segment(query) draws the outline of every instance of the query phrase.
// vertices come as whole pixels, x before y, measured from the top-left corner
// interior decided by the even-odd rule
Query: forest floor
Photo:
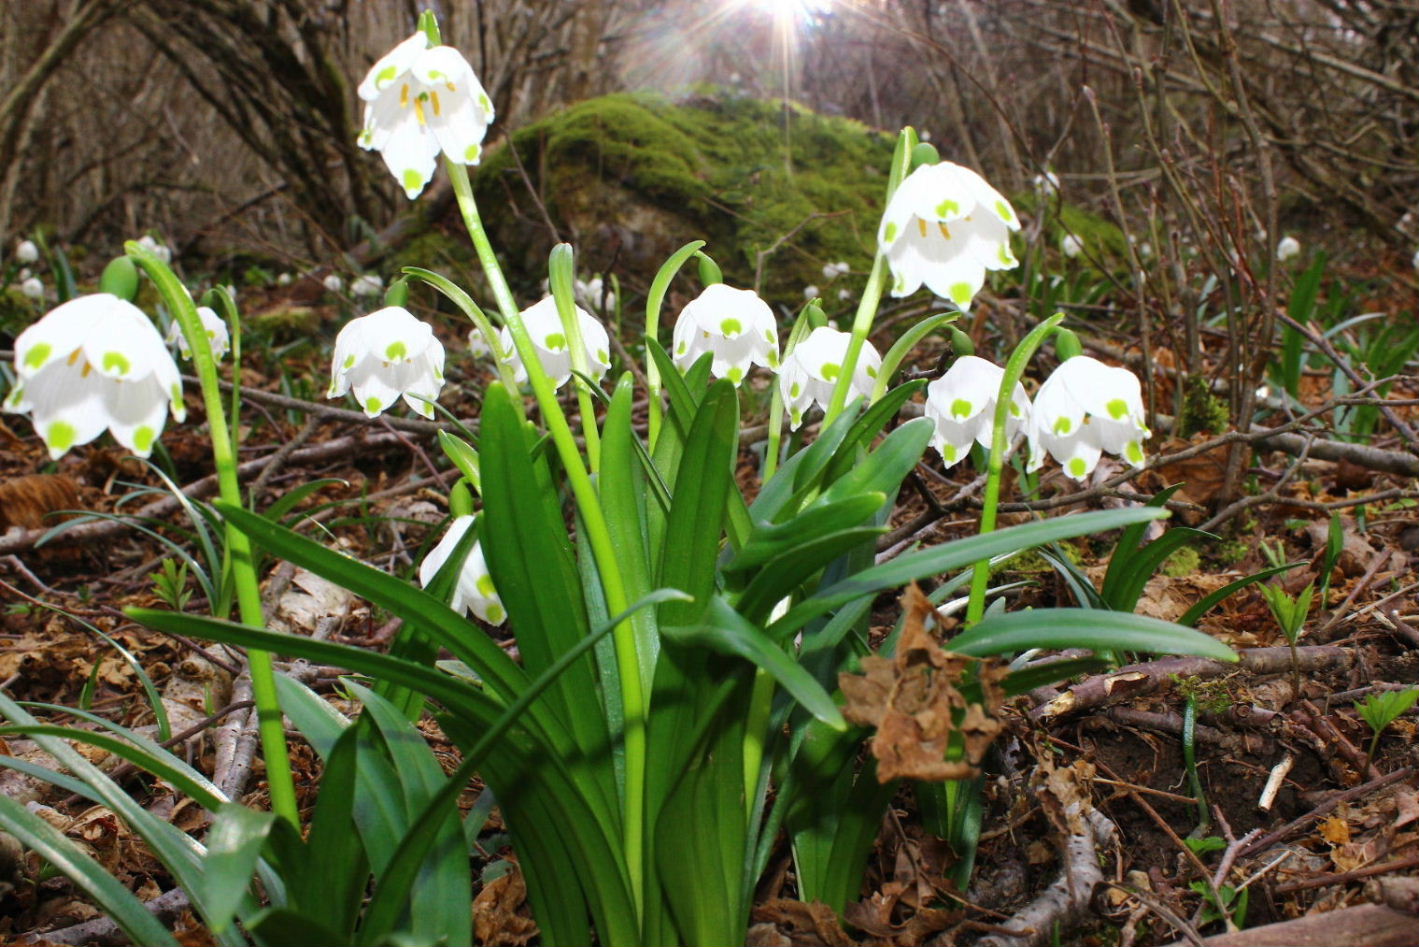
[[[1222,494],[1223,438],[1157,439],[1151,469],[1121,487],[1096,488],[1120,468],[1103,467],[1090,490],[1049,475],[1039,491],[1045,501],[1077,494],[1070,508],[1116,505],[1184,480],[1172,524],[1203,526],[1220,538],[1190,544],[1147,584],[1138,610],[1170,620],[1215,588],[1279,562],[1301,563],[1275,580],[1293,595],[1321,580],[1329,541],[1340,543],[1325,598],[1317,597],[1293,654],[1256,586],[1237,592],[1206,615],[1199,626],[1244,654],[1240,665],[1168,657],[1101,673],[1012,701],[986,771],[986,805],[973,882],[963,893],[946,881],[956,856],[926,829],[910,789],[900,791],[875,846],[861,899],[840,919],[795,897],[792,859],[781,845],[757,893],[753,944],[1015,943],[1003,932],[1013,916],[1047,925],[1037,943],[1162,944],[1242,929],[1225,943],[1416,943],[1374,904],[1413,911],[1419,868],[1419,718],[1409,711],[1382,733],[1375,754],[1355,703],[1375,693],[1419,683],[1419,511],[1412,470],[1419,445],[1385,424],[1354,451],[1277,440],[1254,442],[1235,496]],[[80,706],[145,734],[156,730],[139,667],[160,694],[178,752],[253,806],[266,804],[260,761],[244,772],[235,748],[251,713],[250,697],[235,686],[241,658],[216,647],[143,629],[123,617],[124,606],[163,606],[152,577],[179,548],[206,566],[190,520],[155,471],[98,442],[51,468],[24,420],[8,419],[0,437],[0,682],[15,699],[47,704],[50,722],[75,723],[61,708]],[[343,550],[398,575],[412,576],[446,512],[450,473],[431,436],[436,425],[393,417],[370,423],[357,412],[282,396],[269,362],[252,355],[246,373],[245,483],[265,506],[295,487],[330,478],[295,507]],[[33,855],[0,851],[0,942],[65,943],[114,941],[95,908]],[[25,801],[148,901],[173,887],[171,876],[109,811],[9,770],[0,773],[0,791]],[[376,649],[390,642],[397,625],[348,593],[289,565],[268,566],[262,577],[273,626]],[[972,534],[981,482],[968,463],[945,472],[923,465],[909,482],[881,552]],[[209,455],[200,423],[170,427],[159,464],[191,500],[214,495]],[[537,942],[517,886],[491,881],[478,901],[480,937],[492,944]],[[1036,555],[1004,568],[996,581],[1019,581],[1011,607],[1073,603],[1069,584]],[[129,773],[125,784],[149,809],[189,831],[203,826],[203,812],[164,784]],[[449,411],[476,418],[481,368],[452,369]],[[1064,553],[1088,578],[1100,579],[1114,536],[1072,543]],[[180,898],[168,900],[165,917],[187,945],[211,942]],[[1245,939],[1252,929],[1327,912],[1331,919],[1321,935],[1292,927],[1275,939]],[[305,804],[319,779],[319,758],[296,743],[292,763]],[[332,697],[340,670],[299,667],[304,680]],[[1419,387],[1398,385],[1389,394],[1406,425]],[[488,861],[508,856],[496,817],[485,829]],[[323,379],[326,366],[313,354],[286,370]],[[87,511],[45,543],[54,512]],[[895,597],[882,597],[875,618],[884,629],[897,619]],[[200,613],[208,604],[189,573],[185,608]],[[451,770],[457,754],[430,723],[429,736]],[[22,758],[34,745],[9,738],[0,752]],[[753,461],[746,454],[742,478],[753,487]],[[1323,372],[1311,401],[1326,398]]]

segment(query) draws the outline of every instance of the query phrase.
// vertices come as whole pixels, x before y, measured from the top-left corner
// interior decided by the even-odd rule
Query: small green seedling
[[[154,593],[158,599],[174,611],[183,612],[192,592],[188,588],[188,567],[186,561],[180,562],[172,558],[162,559],[160,570],[148,575],[154,586]]]
[[[1291,651],[1293,673],[1299,691],[1299,671],[1297,651],[1297,641],[1308,614],[1316,585],[1312,581],[1294,598],[1278,585],[1262,585],[1260,588],[1282,632],[1286,638]]]
[[[1373,693],[1363,701],[1356,701],[1355,708],[1370,727],[1373,734],[1366,760],[1366,770],[1373,760],[1381,733],[1396,719],[1410,709],[1419,699],[1419,687]]]

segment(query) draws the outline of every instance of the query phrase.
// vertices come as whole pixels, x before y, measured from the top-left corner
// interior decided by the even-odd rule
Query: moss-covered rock
[[[547,254],[554,242],[538,201],[561,235],[576,246],[583,273],[613,267],[627,286],[644,288],[666,257],[689,240],[702,238],[732,284],[752,286],[760,254],[765,252],[762,292],[773,302],[798,305],[805,285],[819,285],[834,304],[837,288],[825,285],[822,269],[828,262],[847,261],[860,279],[844,285],[856,291],[871,262],[893,140],[854,121],[820,115],[798,107],[709,92],[680,103],[652,94],[616,94],[582,102],[513,133],[510,147],[497,148],[477,171],[475,187],[484,218],[516,288],[531,296],[545,273]]]

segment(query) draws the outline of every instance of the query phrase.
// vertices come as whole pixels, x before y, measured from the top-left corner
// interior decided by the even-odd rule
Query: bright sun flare
[[[804,20],[825,12],[832,6],[832,0],[745,0],[744,6],[752,7],[769,14],[781,21],[790,20]]]

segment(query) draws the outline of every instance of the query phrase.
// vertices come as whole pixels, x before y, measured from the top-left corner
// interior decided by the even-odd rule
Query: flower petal
[[[358,88],[359,97],[367,102],[375,99],[402,75],[409,71],[429,47],[428,36],[422,31],[416,31],[413,35],[401,42],[372,66]]]
[[[78,297],[57,307],[19,334],[15,342],[15,368],[20,378],[32,378],[55,360],[68,358],[79,349],[94,327],[102,323],[119,299],[111,294],[102,293]]]

